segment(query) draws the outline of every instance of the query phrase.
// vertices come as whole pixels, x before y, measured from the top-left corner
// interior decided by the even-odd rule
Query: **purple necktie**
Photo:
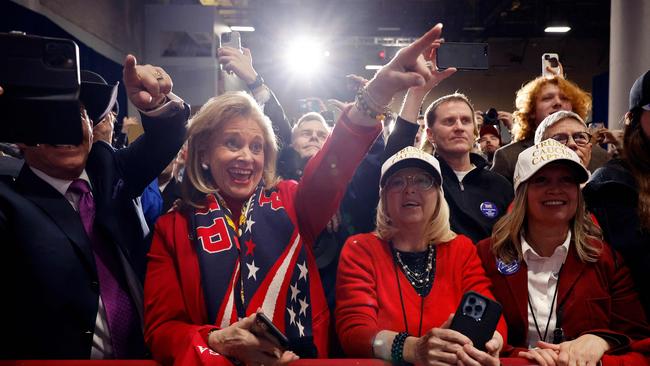
[[[99,282],[100,294],[105,308],[113,350],[114,358],[130,358],[137,357],[133,346],[139,343],[137,337],[142,337],[138,329],[140,323],[133,303],[126,288],[125,276],[122,271],[116,255],[101,237],[94,234],[95,203],[88,184],[85,180],[75,179],[67,191],[79,195],[79,213],[85,230],[91,242],[96,265]]]

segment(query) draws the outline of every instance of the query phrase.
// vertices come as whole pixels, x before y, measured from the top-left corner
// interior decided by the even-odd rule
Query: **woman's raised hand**
[[[442,30],[442,24],[437,24],[424,35],[406,47],[400,50],[392,60],[378,71],[374,78],[370,81],[366,87],[371,97],[379,104],[384,106],[389,104],[395,94],[409,88],[418,86],[423,87],[433,79],[434,75],[427,64],[427,58],[431,59],[432,51],[440,45],[440,37]],[[448,71],[449,75],[445,74],[447,76],[451,75],[452,71]]]

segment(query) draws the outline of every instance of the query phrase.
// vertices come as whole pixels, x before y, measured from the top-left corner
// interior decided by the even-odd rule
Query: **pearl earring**
[[[205,163],[201,163],[201,168],[206,171],[209,170],[209,166]]]

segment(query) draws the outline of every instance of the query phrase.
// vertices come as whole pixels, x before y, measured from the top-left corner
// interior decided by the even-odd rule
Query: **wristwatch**
[[[252,91],[261,86],[264,84],[264,81],[262,77],[258,74],[256,78],[252,83],[247,85],[248,89]]]

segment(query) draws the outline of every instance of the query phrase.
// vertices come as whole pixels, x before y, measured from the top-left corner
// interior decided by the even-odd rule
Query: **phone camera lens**
[[[477,313],[481,313],[483,311],[483,307],[480,305],[476,305],[475,307],[474,305],[474,309]]]
[[[472,297],[469,297],[468,299],[468,303],[472,305],[476,303],[476,298]]]
[[[472,306],[466,306],[465,309],[465,313],[468,314],[472,313],[473,309]]]

